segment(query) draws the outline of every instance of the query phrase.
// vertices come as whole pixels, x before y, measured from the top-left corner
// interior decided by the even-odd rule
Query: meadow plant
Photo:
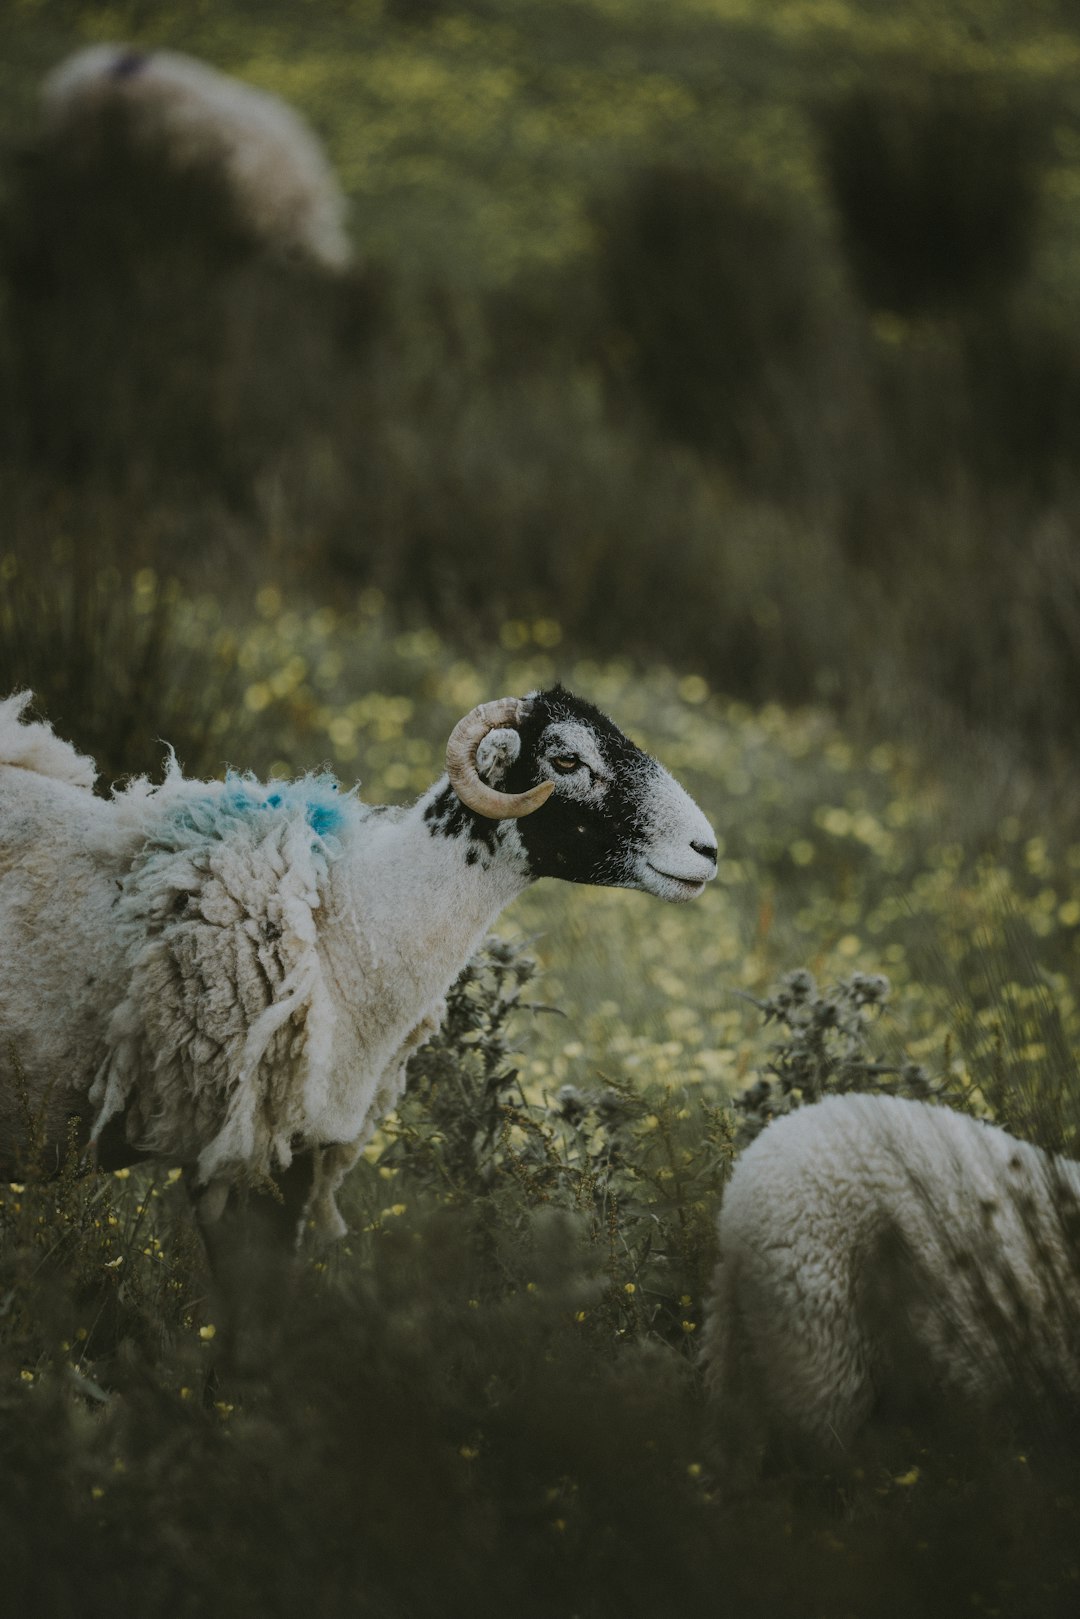
[[[734,1106],[741,1116],[738,1137],[740,1147],[747,1145],[772,1119],[830,1095],[857,1092],[907,1096],[919,1100],[947,1097],[954,1105],[963,1101],[962,1093],[949,1078],[934,1081],[923,1064],[909,1060],[887,1063],[874,1056],[868,1031],[873,1021],[881,1017],[887,1007],[891,987],[885,974],[857,972],[822,990],[807,969],[789,971],[763,1000],[747,996],[762,1013],[766,1024],[779,1026],[780,1036],[773,1043],[765,1074],[734,1098]]]
[[[419,1184],[449,1207],[471,1212],[481,1244],[501,1257],[487,1285],[502,1293],[510,1276],[526,1287],[538,1237],[557,1223],[571,1249],[581,1247],[600,1291],[580,1320],[608,1346],[654,1332],[684,1346],[698,1324],[693,1306],[706,1279],[710,1240],[708,1221],[733,1153],[728,1111],[696,1089],[668,1084],[639,1089],[609,1075],[549,1090],[524,1078],[521,1044],[530,1033],[522,1018],[562,1016],[556,1008],[524,998],[538,966],[522,947],[494,937],[463,974],[448,997],[448,1015],[441,1030],[410,1062],[410,1086],[402,1103],[382,1128],[373,1160],[380,1175]]]

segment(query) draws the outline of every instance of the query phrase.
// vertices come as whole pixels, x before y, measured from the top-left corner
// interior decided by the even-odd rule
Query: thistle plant
[[[470,1213],[477,1247],[498,1260],[488,1272],[492,1297],[529,1284],[537,1258],[537,1235],[558,1222],[568,1251],[577,1250],[582,1272],[592,1276],[589,1308],[581,1311],[579,1325],[610,1343],[658,1332],[682,1347],[697,1329],[696,1306],[712,1263],[711,1217],[734,1151],[730,1113],[695,1087],[656,1083],[639,1088],[600,1070],[588,1082],[561,1085],[549,1093],[522,1081],[521,1045],[530,1038],[529,1018],[558,1012],[527,994],[537,966],[524,948],[492,937],[451,989],[442,1029],[411,1061],[409,1090],[386,1124],[376,1172],[402,1176],[416,1193]]]
[[[925,1100],[943,1095],[952,1088],[948,1080],[934,1080],[923,1065],[904,1057],[892,1064],[876,1057],[869,1031],[882,1019],[892,988],[886,975],[856,972],[821,990],[811,972],[801,967],[785,974],[763,1000],[745,995],[781,1033],[772,1045],[764,1073],[733,1101],[740,1115],[737,1137],[740,1147],[749,1143],[772,1119],[830,1094],[869,1092]]]

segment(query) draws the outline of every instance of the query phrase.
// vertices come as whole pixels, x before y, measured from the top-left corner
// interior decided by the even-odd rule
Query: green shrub
[[[488,1252],[498,1252],[498,1265],[485,1286],[528,1285],[531,1266],[544,1268],[544,1244],[562,1243],[594,1279],[581,1293],[591,1308],[581,1311],[582,1337],[597,1334],[600,1346],[658,1333],[684,1345],[697,1325],[689,1304],[704,1290],[712,1248],[710,1221],[732,1154],[732,1128],[726,1112],[697,1091],[658,1088],[642,1096],[613,1079],[584,1088],[566,1084],[552,1097],[525,1090],[508,1033],[521,1037],[520,1010],[555,1015],[555,1009],[522,1001],[536,966],[521,950],[493,938],[453,987],[445,1026],[411,1062],[409,1092],[385,1130],[391,1142],[377,1161],[380,1169],[400,1170],[476,1220]]]
[[[750,179],[700,168],[655,165],[633,173],[623,190],[594,204],[597,273],[608,326],[605,337],[608,371],[631,380],[662,432],[721,459],[752,486],[779,490],[804,483],[823,442],[830,447],[829,420],[837,414],[836,374],[852,341],[828,248],[807,212],[792,198],[769,197]]]
[[[955,311],[981,299],[1011,291],[1025,275],[1033,252],[1039,209],[1041,162],[1047,146],[1048,109],[1044,100],[994,81],[922,70],[861,85],[819,111],[818,121],[823,167],[841,223],[847,254],[869,306],[908,316]]]

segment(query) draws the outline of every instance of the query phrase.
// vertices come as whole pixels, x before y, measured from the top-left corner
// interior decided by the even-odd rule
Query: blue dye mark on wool
[[[353,791],[343,795],[335,778],[328,774],[307,777],[269,789],[256,779],[228,772],[221,792],[201,796],[173,812],[176,825],[207,837],[225,838],[240,823],[274,810],[290,814],[302,811],[306,822],[319,839],[325,839],[342,832],[347,822],[346,806],[355,803]]]
[[[260,784],[231,772],[226,777],[224,799],[231,811],[238,815],[247,815],[270,809],[281,809],[292,813],[302,808],[308,824],[320,838],[340,832],[344,825],[343,800],[337,780],[328,774],[306,777],[296,782],[287,782],[269,792]]]

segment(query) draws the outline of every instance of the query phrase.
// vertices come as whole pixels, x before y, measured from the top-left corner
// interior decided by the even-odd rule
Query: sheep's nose
[[[691,848],[698,854],[716,864],[718,853],[717,846],[700,841],[691,840]]]

